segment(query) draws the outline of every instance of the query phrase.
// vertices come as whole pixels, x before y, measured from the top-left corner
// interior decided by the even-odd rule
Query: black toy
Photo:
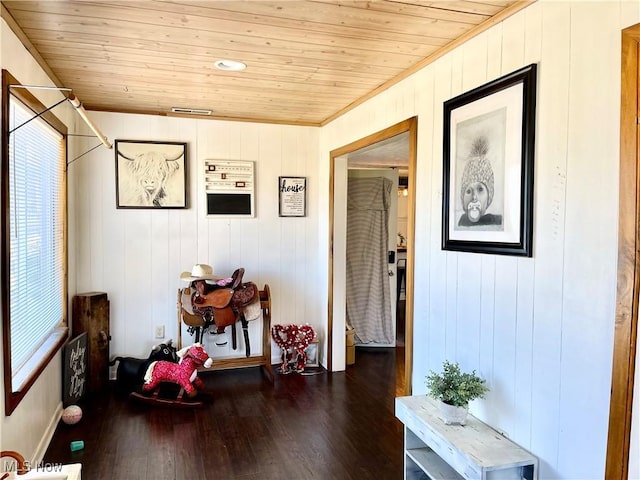
[[[115,362],[119,362],[117,369],[115,386],[117,392],[127,394],[136,391],[140,391],[144,381],[144,376],[150,364],[153,362],[162,360],[178,363],[177,350],[172,344],[172,339],[164,343],[160,344],[153,347],[148,358],[142,359],[131,357],[122,357],[118,356],[112,359],[109,365],[114,366]]]

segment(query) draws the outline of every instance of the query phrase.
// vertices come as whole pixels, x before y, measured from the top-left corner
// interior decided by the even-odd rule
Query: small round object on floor
[[[73,425],[77,423],[81,420],[82,416],[82,411],[80,407],[76,405],[70,405],[63,410],[62,415],[62,420],[65,424],[69,425]]]

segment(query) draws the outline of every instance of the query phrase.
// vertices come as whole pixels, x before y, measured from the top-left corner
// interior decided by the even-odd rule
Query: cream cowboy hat
[[[223,277],[218,276],[213,273],[213,269],[211,266],[204,264],[197,264],[193,267],[191,272],[184,272],[180,275],[180,279],[185,281],[208,280],[215,280],[215,281],[223,279]]]

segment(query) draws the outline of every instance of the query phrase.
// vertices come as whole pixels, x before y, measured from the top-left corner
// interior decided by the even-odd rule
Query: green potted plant
[[[468,403],[477,398],[483,398],[486,392],[489,390],[485,383],[485,380],[479,377],[474,370],[470,373],[461,372],[458,362],[452,363],[444,360],[442,373],[435,373],[432,370],[426,378],[426,385],[429,391],[429,395],[440,401],[440,408],[446,424],[465,424],[468,410]]]

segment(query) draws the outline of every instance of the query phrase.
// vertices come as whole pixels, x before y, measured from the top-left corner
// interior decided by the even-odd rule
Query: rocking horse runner
[[[226,279],[214,275],[211,267],[203,264],[194,265],[192,273],[184,272],[180,279],[189,281],[194,290],[186,289],[181,292],[181,310],[183,321],[189,326],[189,333],[194,334],[196,342],[202,341],[202,333],[209,330],[213,333],[223,333],[226,326],[231,326],[233,331],[232,338],[234,350],[236,346],[235,323],[240,320],[243,331],[247,358],[251,355],[248,328],[248,321],[258,318],[261,311],[258,287],[252,282],[243,282],[244,268],[237,268],[231,277]]]

